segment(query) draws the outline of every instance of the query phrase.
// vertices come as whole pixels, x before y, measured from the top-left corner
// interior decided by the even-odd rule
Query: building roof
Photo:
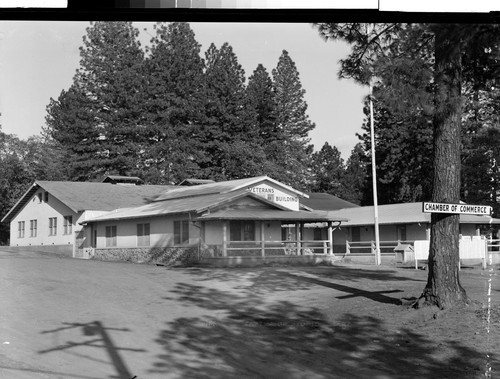
[[[358,205],[339,198],[333,195],[326,193],[307,193],[310,198],[305,198],[301,200],[301,203],[309,208],[316,210],[338,210],[346,208],[360,207]]]
[[[149,202],[156,197],[170,188],[175,188],[175,186],[159,185],[119,185],[108,183],[86,182],[44,181],[36,181],[25,193],[3,218],[2,222],[11,220],[24,206],[29,200],[40,188],[56,198],[75,212],[90,210],[108,211],[119,208],[140,206]]]
[[[176,187],[157,197],[154,201],[162,201],[177,198],[181,198],[211,194],[220,193],[226,193],[242,189],[246,189],[251,186],[257,185],[266,181],[270,182],[299,196],[304,198],[308,198],[308,195],[291,187],[277,181],[267,176],[256,177],[234,180],[189,186]]]
[[[150,217],[190,213],[194,213],[193,217],[197,217],[198,214],[213,208],[220,207],[243,197],[250,197],[274,209],[281,210],[287,209],[262,197],[242,189],[234,192],[221,194],[219,193],[202,196],[196,196],[188,198],[178,198],[167,200],[153,202],[142,206],[131,208],[118,209],[103,215],[83,221],[81,223],[87,223],[116,220],[129,219],[136,219],[146,217]]]
[[[240,190],[228,193],[222,193],[210,194],[202,196],[195,196],[188,198],[178,198],[167,200],[153,202],[149,204],[133,208],[119,209],[97,217],[80,222],[83,223],[88,223],[153,217],[180,214],[193,213],[193,219],[204,220],[280,220],[290,222],[314,222],[345,221],[345,219],[334,216],[325,211],[292,211],[280,205],[248,191],[244,188]],[[259,208],[231,209],[216,209],[244,197],[249,197],[261,202],[264,206]]]
[[[407,203],[384,205],[378,205],[378,215],[379,225],[390,224],[431,223],[431,214],[422,212],[422,202],[415,202],[413,203]],[[344,217],[350,219],[343,224],[346,226],[355,226],[374,225],[374,206],[364,206],[360,207],[348,208],[329,212],[338,217]],[[500,219],[495,219],[490,216],[468,215],[462,214],[460,217],[460,223],[465,224],[500,224]]]

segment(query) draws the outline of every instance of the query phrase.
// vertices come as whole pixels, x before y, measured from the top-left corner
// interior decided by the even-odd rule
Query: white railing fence
[[[500,261],[500,239],[495,240],[487,239],[483,236],[461,236],[460,241],[459,250],[460,260],[469,260],[474,259],[481,260],[484,268],[492,255],[497,255],[497,259],[492,261]],[[412,248],[405,257],[407,261],[415,261],[415,266],[418,267],[418,260],[428,260],[430,240],[416,240],[414,241],[380,241],[381,250],[383,254],[394,253],[394,248],[400,244],[410,245]],[[374,241],[366,241],[356,242],[346,241],[346,255],[353,254],[375,254],[375,245]]]
[[[269,241],[231,241],[222,247],[223,253],[222,251],[223,256],[233,256],[246,255],[263,256],[292,255],[333,254],[333,248],[329,240],[297,240],[275,241]]]
[[[487,254],[488,264],[493,265],[491,264],[500,263],[500,239],[493,239],[491,238],[487,240]]]
[[[346,241],[346,255],[353,254],[375,254],[376,245],[374,241],[360,241],[356,242],[350,241]],[[394,253],[394,248],[401,244],[413,245],[414,241],[397,240],[393,241],[380,241],[380,247],[381,253],[385,254],[386,253],[390,254]]]

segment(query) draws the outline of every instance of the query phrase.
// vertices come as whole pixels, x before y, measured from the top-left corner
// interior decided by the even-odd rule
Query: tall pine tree
[[[107,174],[128,174],[137,172],[137,161],[143,149],[141,145],[141,126],[144,79],[142,68],[144,55],[138,40],[138,30],[129,22],[95,22],[88,28],[80,52],[81,60],[72,87],[67,91],[63,91],[57,102],[52,99],[48,107],[47,128],[46,132],[68,151],[68,157],[77,161],[69,163],[78,170],[74,173],[74,179],[87,179]],[[76,158],[80,143],[85,146],[84,151],[90,155]],[[83,160],[90,157],[88,165]]]
[[[361,143],[357,143],[353,149],[347,161],[344,177],[344,183],[345,191],[342,197],[343,199],[359,205],[363,205],[363,196],[365,192],[366,181],[368,168],[366,161],[365,153]],[[371,181],[369,185],[371,188]]]
[[[325,142],[320,151],[313,153],[312,158],[312,166],[313,182],[312,191],[329,193],[343,198],[344,190],[344,183],[345,169],[344,162],[339,151],[335,146],[331,146],[328,142]]]
[[[316,126],[309,119],[307,112],[307,104],[304,99],[305,91],[302,86],[297,68],[287,51],[283,50],[276,68],[272,71],[273,85],[276,107],[275,111],[276,127],[280,137],[272,147],[273,155],[269,157],[274,163],[282,168],[281,175],[278,179],[304,189],[310,185],[310,174],[308,170],[309,163],[309,157],[312,152],[312,147],[308,134]]]
[[[206,61],[207,99],[206,109],[207,121],[203,128],[202,134],[205,141],[204,150],[207,155],[207,160],[204,167],[206,177],[221,180],[227,180],[258,175],[262,174],[265,162],[265,155],[262,147],[259,142],[258,129],[254,113],[245,92],[245,74],[232,48],[228,43],[224,43],[219,50],[213,43],[206,52]]]
[[[144,134],[146,138],[147,151],[145,151],[143,163],[147,181],[159,183],[176,183],[188,177],[197,177],[201,176],[200,167],[205,160],[201,150],[201,138],[199,132],[205,122],[204,107],[206,100],[206,88],[204,74],[204,62],[200,55],[200,45],[195,39],[194,33],[188,23],[174,23],[166,24],[160,23],[155,25],[156,35],[152,40],[152,45],[146,61],[146,70],[148,82],[144,110]]]
[[[276,122],[276,104],[273,89],[273,82],[266,69],[262,64],[259,64],[250,77],[246,91],[250,107],[255,111],[255,117],[257,118],[258,132],[259,136],[264,143],[277,140],[279,139],[279,135]]]
[[[53,141],[54,148],[59,150],[64,161],[68,180],[85,181],[92,180],[100,177],[104,172],[101,162],[101,157],[104,149],[101,145],[104,138],[102,132],[95,126],[95,118],[93,114],[91,101],[75,83],[67,90],[63,90],[57,100],[51,99],[47,107],[46,126],[42,132]]]
[[[276,154],[276,150],[277,146],[282,146],[283,139],[278,127],[276,120],[276,105],[272,79],[263,65],[259,64],[250,77],[246,91],[249,105],[254,113],[255,120],[257,127],[257,133],[260,145],[263,147],[266,158],[265,165],[263,169],[263,173],[269,176],[277,179],[282,177],[282,168],[277,159],[273,159]]]

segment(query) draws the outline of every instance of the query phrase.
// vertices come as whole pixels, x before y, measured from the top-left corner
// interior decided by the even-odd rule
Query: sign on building
[[[490,215],[492,211],[491,206],[478,205],[460,204],[441,203],[427,202],[423,202],[423,213],[438,213],[459,214],[482,215]]]
[[[249,191],[265,198],[270,201],[277,203],[291,210],[299,210],[299,200],[296,194],[290,193],[285,192],[277,188],[270,186],[266,184],[262,184],[257,186],[247,188]]]

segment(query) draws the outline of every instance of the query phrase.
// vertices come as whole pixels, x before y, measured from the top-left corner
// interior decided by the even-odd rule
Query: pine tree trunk
[[[453,39],[454,35],[452,26],[436,25],[435,30],[435,84],[436,88],[435,99],[436,110],[434,118],[434,181],[432,201],[443,203],[460,203],[460,174],[461,164],[460,160],[461,138],[461,79],[460,42]],[[441,309],[449,308],[467,302],[467,297],[465,291],[460,284],[459,277],[459,215],[437,214],[431,215],[431,238],[430,243],[428,281],[421,297],[420,303],[424,300],[425,304],[436,305]]]

